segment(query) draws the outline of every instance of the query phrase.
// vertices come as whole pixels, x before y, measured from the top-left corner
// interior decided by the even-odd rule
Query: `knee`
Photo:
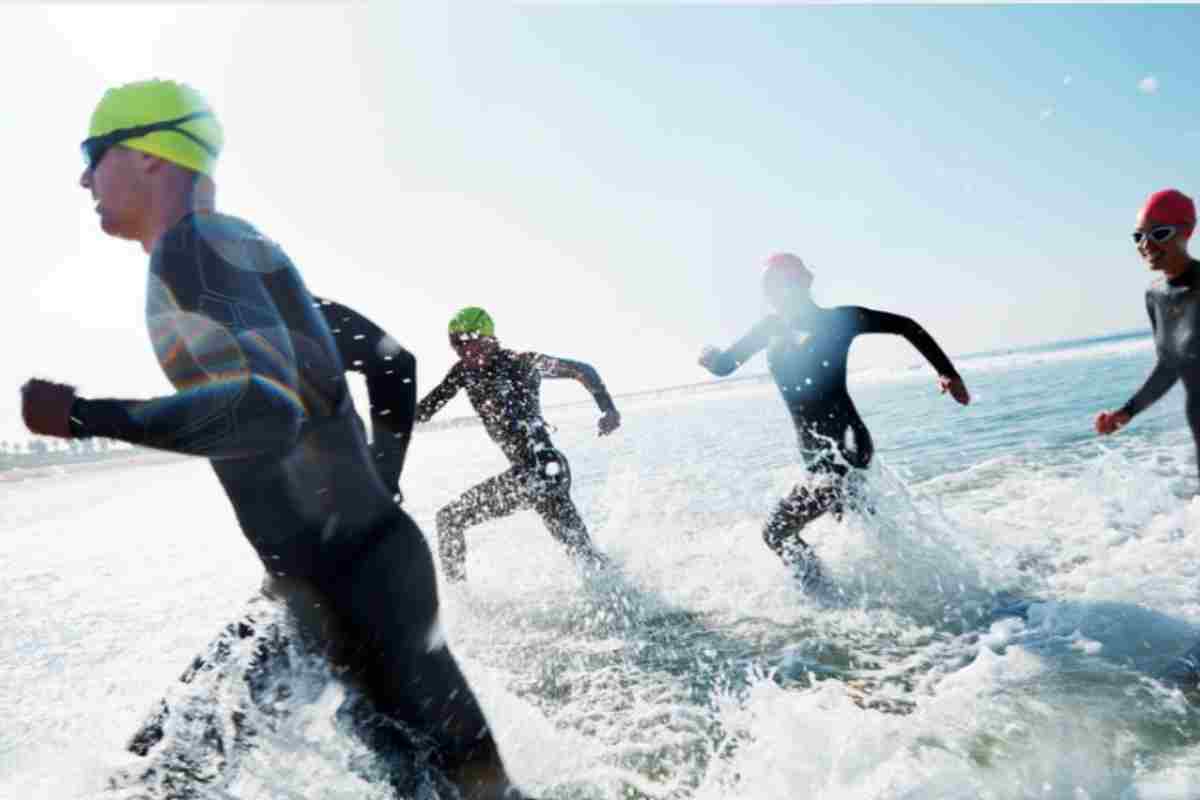
[[[772,550],[778,553],[781,551],[784,534],[784,526],[779,518],[772,518],[764,527],[762,531],[762,538],[765,544]]]
[[[388,354],[391,359],[393,369],[403,376],[409,378],[415,377],[416,367],[416,358],[411,352],[404,348],[398,346],[396,351]]]

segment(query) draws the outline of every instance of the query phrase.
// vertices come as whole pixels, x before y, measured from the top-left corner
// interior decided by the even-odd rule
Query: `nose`
[[[82,188],[91,189],[92,183],[92,172],[90,168],[85,167],[80,176],[79,183]]]

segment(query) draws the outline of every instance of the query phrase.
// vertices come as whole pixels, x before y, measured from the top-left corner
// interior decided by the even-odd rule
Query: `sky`
[[[147,258],[138,244],[104,237],[80,177],[88,117],[106,87],[152,77],[186,81],[210,99],[225,128],[226,146],[217,170],[218,209],[248,220],[287,251],[312,290],[365,312],[418,356],[420,393],[430,390],[454,361],[445,337],[446,321],[463,305],[483,305],[493,314],[502,344],[590,362],[615,394],[707,380],[695,360],[704,344],[728,345],[767,311],[758,286],[762,260],[775,251],[793,250],[814,268],[817,303],[866,305],[915,317],[952,355],[1147,327],[1142,293],[1150,277],[1128,238],[1138,208],[1150,192],[1169,186],[1200,194],[1200,83],[1195,78],[1200,15],[1187,6],[819,6],[361,3],[0,5],[5,259],[7,310],[0,318],[0,437],[23,437],[17,389],[30,375],[70,382],[86,397],[149,397],[168,393],[143,324]],[[851,368],[918,363],[920,356],[900,339],[864,336],[852,350]],[[547,403],[587,399],[581,386],[550,383],[542,390]],[[461,397],[444,414],[469,413]]]

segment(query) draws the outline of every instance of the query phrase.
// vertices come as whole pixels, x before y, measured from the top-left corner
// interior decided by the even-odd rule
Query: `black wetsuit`
[[[375,323],[349,307],[321,297],[313,297],[325,318],[338,350],[344,368],[364,375],[368,392],[372,435],[371,452],[383,483],[393,493],[399,493],[398,484],[410,443],[416,408],[416,359]]]
[[[76,400],[71,412],[73,435],[110,437],[139,445],[207,457],[233,506],[242,529],[272,577],[271,593],[288,599],[302,620],[320,619],[323,633],[341,632],[330,644],[350,661],[351,672],[380,709],[427,733],[436,743],[440,761],[453,780],[476,797],[497,797],[508,783],[482,711],[441,636],[433,559],[419,528],[397,505],[379,477],[348,391],[338,347],[299,274],[282,250],[242,220],[218,214],[191,214],[165,232],[151,256],[146,316],[155,351],[177,393],[152,400]]]
[[[1121,409],[1133,417],[1157,401],[1178,381],[1182,381],[1185,392],[1185,412],[1197,449],[1197,457],[1200,462],[1200,262],[1192,261],[1187,270],[1177,278],[1157,280],[1146,292],[1146,305],[1155,338],[1157,362],[1144,384]]]
[[[918,324],[907,317],[855,306],[815,309],[798,317],[770,314],[727,350],[716,354],[708,368],[718,376],[728,375],[765,347],[770,371],[793,420],[802,456],[810,470],[821,478],[812,487],[798,486],[779,505],[764,528],[765,542],[788,563],[810,556],[809,547],[798,534],[803,527],[826,511],[841,513],[845,499],[845,478],[851,468],[865,469],[874,453],[873,441],[846,388],[847,361],[851,342],[860,334],[881,333],[903,335],[929,362],[940,375],[957,379],[958,375],[946,354]]]
[[[436,513],[439,550],[448,579],[461,580],[465,577],[465,529],[480,522],[505,516],[525,507],[535,509],[552,535],[575,556],[594,561],[602,558],[592,545],[587,529],[570,497],[571,478],[568,460],[553,446],[540,408],[540,384],[542,377],[578,379],[591,391],[601,412],[616,411],[613,402],[595,369],[584,363],[533,353],[496,349],[483,368],[469,367],[461,360],[452,367],[442,382],[418,403],[417,421],[427,421],[464,387],[490,438],[498,444],[512,465],[509,470],[474,487]]]

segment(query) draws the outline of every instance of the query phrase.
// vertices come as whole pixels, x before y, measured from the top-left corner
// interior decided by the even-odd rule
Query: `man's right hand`
[[[1113,433],[1128,424],[1131,419],[1131,415],[1123,411],[1109,412],[1105,411],[1098,414],[1095,420],[1095,428],[1098,434],[1103,435],[1108,435]]]
[[[27,428],[35,434],[65,438],[71,438],[70,422],[70,412],[76,397],[74,387],[64,384],[35,378],[28,381],[21,387],[22,403],[22,415]]]

